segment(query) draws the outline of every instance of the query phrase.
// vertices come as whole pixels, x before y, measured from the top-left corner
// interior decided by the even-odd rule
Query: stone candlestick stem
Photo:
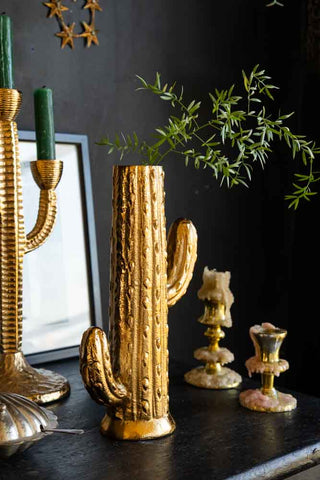
[[[227,349],[219,346],[219,342],[225,335],[220,327],[232,327],[232,322],[230,309],[234,299],[233,295],[229,288],[230,278],[230,272],[219,272],[205,268],[203,274],[203,284],[201,288],[198,292],[198,298],[204,301],[205,305],[205,311],[198,321],[208,327],[205,334],[209,339],[209,346],[198,348],[194,353],[194,357],[198,360],[206,362],[206,365],[195,368],[186,373],[184,377],[186,381],[194,386],[211,389],[222,389],[233,388],[239,385],[242,380],[240,375],[232,370],[222,366],[234,360],[234,355]]]

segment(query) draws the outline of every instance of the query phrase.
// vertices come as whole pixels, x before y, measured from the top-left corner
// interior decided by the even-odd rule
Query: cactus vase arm
[[[84,384],[91,397],[98,403],[107,406],[115,406],[122,404],[126,401],[127,393],[126,388],[114,378],[110,360],[109,347],[106,335],[103,330],[97,327],[91,327],[83,333],[80,349],[80,370]]]
[[[195,228],[191,221],[186,219],[177,219],[171,226],[169,231],[167,243],[168,261],[167,283],[168,297],[168,307],[173,306],[185,293],[191,280],[195,263],[197,256],[197,233]]]
[[[62,173],[62,162],[57,160],[38,160],[31,163],[31,170],[35,181],[40,189],[40,197],[38,214],[35,226],[26,238],[26,253],[27,253],[39,247],[44,243],[51,233],[55,223],[57,212],[57,199],[55,190],[60,180]]]

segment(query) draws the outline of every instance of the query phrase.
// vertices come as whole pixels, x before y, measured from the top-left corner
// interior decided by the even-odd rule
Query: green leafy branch
[[[171,153],[184,158],[186,166],[192,161],[196,168],[209,168],[216,179],[230,187],[241,184],[247,186],[250,181],[254,164],[258,162],[263,168],[272,152],[272,145],[275,140],[284,140],[291,152],[293,159],[299,154],[303,163],[308,170],[306,174],[295,174],[294,191],[286,196],[290,207],[297,208],[301,199],[310,200],[311,196],[316,194],[312,189],[313,183],[320,181],[320,172],[313,172],[314,158],[320,151],[314,142],[307,140],[305,136],[294,134],[285,123],[294,113],[274,117],[268,112],[266,103],[274,100],[273,91],[278,88],[271,83],[271,79],[257,64],[250,74],[242,73],[245,96],[234,95],[235,85],[227,90],[216,90],[208,95],[212,105],[210,118],[203,121],[199,118],[201,102],[193,100],[189,103],[185,103],[183,88],[177,93],[175,83],[170,86],[161,83],[161,75],[157,73],[154,83],[150,84],[138,75],[141,86],[138,90],[147,90],[158,96],[161,100],[169,102],[174,112],[169,118],[166,125],[156,128],[151,142],[140,141],[136,133],[130,135],[116,134],[113,140],[106,136],[98,143],[107,147],[108,155],[118,150],[121,160],[127,153],[137,153],[141,156],[143,164],[158,165]]]

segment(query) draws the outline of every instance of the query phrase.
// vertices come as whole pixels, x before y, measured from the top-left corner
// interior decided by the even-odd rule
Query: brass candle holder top
[[[198,319],[199,323],[206,325],[218,325],[227,327],[231,327],[232,323],[231,316],[226,317],[226,308],[225,303],[206,300],[205,299],[204,304],[205,310],[203,315]]]
[[[232,327],[232,321],[230,309],[234,301],[234,297],[229,287],[231,277],[231,273],[229,271],[223,272],[218,272],[214,269],[210,270],[205,266],[203,273],[203,283],[198,292],[198,298],[205,302],[205,311],[203,316],[199,320],[200,323],[219,324],[226,327]]]
[[[230,309],[234,299],[233,295],[229,288],[229,284],[231,276],[230,272],[219,272],[205,268],[203,274],[203,284],[198,293],[198,298],[204,302],[204,314],[198,319],[199,323],[206,325],[208,327],[204,334],[209,340],[209,345],[204,347],[199,348],[194,351],[194,357],[198,360],[205,362],[205,366],[201,366],[188,371],[184,376],[186,382],[198,387],[213,389],[222,389],[233,388],[239,385],[242,380],[240,375],[232,370],[223,366],[224,365],[230,363],[234,360],[234,354],[227,349],[219,346],[220,340],[224,338],[225,334],[220,327],[225,327],[230,328],[232,324]]]
[[[251,336],[254,343],[256,355],[264,364],[268,363],[272,363],[279,362],[279,352],[283,341],[287,334],[286,330],[278,328],[268,324],[263,324],[260,328],[260,326],[255,327],[250,330]]]
[[[252,410],[264,412],[279,412],[288,411],[296,408],[296,399],[291,395],[278,392],[274,387],[274,376],[278,376],[289,368],[288,361],[279,358],[279,354],[282,343],[287,334],[286,330],[276,327],[268,322],[261,325],[256,325],[250,328],[249,333],[254,345],[255,351],[255,355],[246,361],[246,366],[250,377],[255,373],[261,373],[261,388],[256,390],[248,390],[241,393],[239,398],[242,406]]]

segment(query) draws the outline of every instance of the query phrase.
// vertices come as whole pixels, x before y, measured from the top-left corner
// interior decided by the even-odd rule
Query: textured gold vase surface
[[[27,362],[21,350],[22,342],[23,256],[42,245],[52,231],[55,221],[57,208],[55,189],[60,179],[62,171],[62,162],[55,160],[39,160],[32,163],[32,170],[34,178],[40,189],[40,198],[38,216],[34,227],[28,235],[25,234],[23,209],[22,187],[17,125],[15,119],[19,111],[21,100],[21,94],[16,89],[0,89],[0,391],[20,394],[39,403],[47,403],[65,396],[69,391],[69,385],[66,379],[55,373],[41,369],[33,369]]]
[[[96,401],[107,406],[107,413],[101,424],[102,433],[121,439],[132,439],[155,438],[172,433],[176,425],[169,413],[168,380],[168,328],[167,319],[168,307],[174,304],[185,292],[191,279],[196,258],[197,242],[196,230],[190,221],[180,218],[170,228],[167,246],[164,204],[164,174],[161,166],[115,166],[113,177],[113,216],[111,240],[110,305],[109,341],[101,329],[93,327],[84,332],[80,350],[80,367],[85,386]]]

